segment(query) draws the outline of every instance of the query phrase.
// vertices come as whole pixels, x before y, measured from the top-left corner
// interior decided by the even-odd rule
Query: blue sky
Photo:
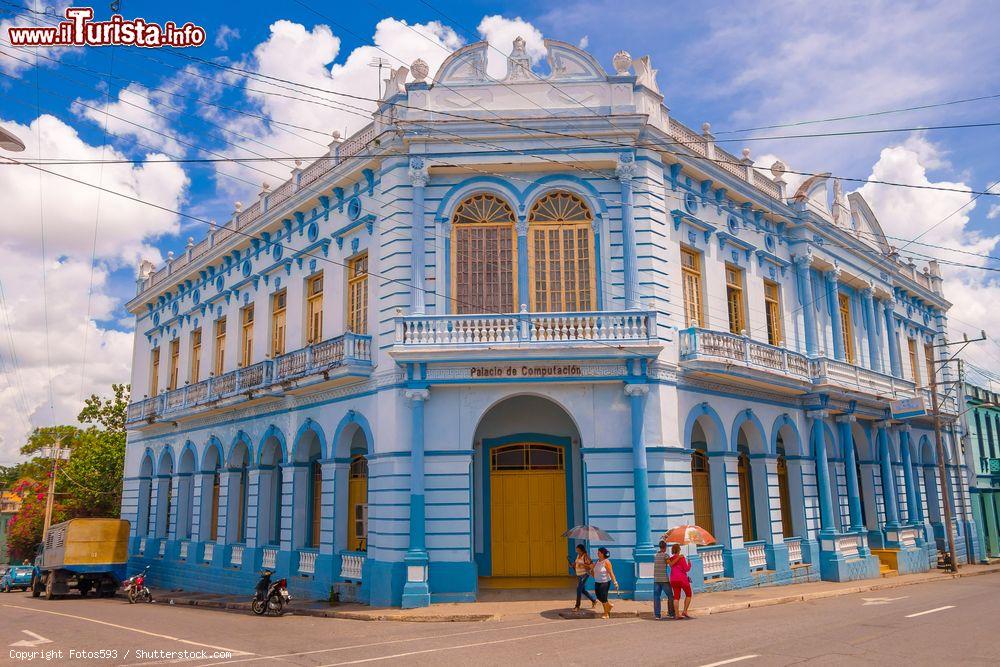
[[[0,0],[0,122],[26,136],[30,155],[127,159],[134,164],[59,168],[77,178],[220,221],[227,219],[236,200],[251,201],[263,180],[277,186],[285,172],[280,165],[260,165],[260,169],[144,163],[147,156],[315,155],[322,152],[332,129],[351,131],[365,123],[359,116],[274,95],[282,91],[182,57],[186,54],[337,91],[372,97],[378,76],[366,63],[376,54],[397,65],[422,56],[434,69],[451,49],[486,36],[505,53],[513,36],[522,34],[537,57],[542,36],[583,45],[609,69],[616,50],[651,56],[670,114],[694,129],[709,120],[718,139],[742,138],[724,146],[737,156],[745,145],[762,165],[779,157],[794,169],[982,190],[999,178],[996,127],[857,136],[745,141],[752,136],[998,121],[1000,98],[868,118],[731,134],[727,131],[1000,94],[1000,6],[995,2],[768,2],[473,2],[361,0],[352,3],[284,2],[209,3],[122,1],[122,15],[156,21],[196,22],[208,31],[206,46],[184,51],[92,48],[42,52],[35,67],[35,54],[6,45],[6,25],[24,25],[34,17],[20,0]],[[0,180],[0,197],[7,207],[0,256],[0,277],[8,294],[16,372],[10,343],[2,343],[0,410],[13,409],[25,417],[17,426],[0,429],[0,462],[6,460],[24,428],[74,414],[82,394],[128,377],[130,325],[121,305],[134,291],[135,261],[145,255],[159,262],[169,250],[181,251],[188,235],[200,240],[205,229],[146,208],[23,170]],[[868,185],[863,191],[889,234],[908,239],[937,224],[921,241],[982,254],[995,250],[1000,198],[983,197],[969,206],[970,195],[900,190]],[[1000,294],[990,272],[952,266],[947,294],[954,301],[953,330],[971,332],[1000,322],[988,307]],[[988,260],[951,251],[913,246],[913,250],[982,265]],[[978,361],[1000,368],[1000,345],[991,342],[975,355]],[[42,227],[45,231],[45,291],[42,287]],[[230,109],[296,125],[279,126]],[[105,3],[95,8],[99,19],[110,14]],[[938,225],[947,214],[965,204],[960,213]]]

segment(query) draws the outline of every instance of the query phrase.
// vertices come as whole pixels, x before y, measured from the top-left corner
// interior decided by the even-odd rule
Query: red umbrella
[[[670,529],[661,537],[661,540],[668,543],[687,544],[692,544],[703,546],[713,544],[717,541],[707,530],[696,525],[681,525]]]

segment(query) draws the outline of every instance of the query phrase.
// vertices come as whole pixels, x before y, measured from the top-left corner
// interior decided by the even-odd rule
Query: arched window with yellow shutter
[[[452,246],[452,270],[456,313],[463,314],[516,313],[516,217],[512,208],[503,200],[489,193],[479,193],[464,200],[457,208],[453,216]]]
[[[531,309],[536,312],[577,312],[594,310],[595,304],[595,274],[593,240],[593,213],[581,198],[569,192],[555,191],[545,195],[534,204],[529,214],[529,264],[531,291]]]

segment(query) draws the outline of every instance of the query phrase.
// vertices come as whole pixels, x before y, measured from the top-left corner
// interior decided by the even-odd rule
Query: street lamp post
[[[25,144],[15,135],[11,132],[0,126],[0,149],[6,150],[12,152],[21,152],[25,150]]]

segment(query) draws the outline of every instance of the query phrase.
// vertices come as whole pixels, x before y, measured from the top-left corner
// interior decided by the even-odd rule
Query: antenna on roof
[[[378,98],[381,99],[382,95],[382,85],[383,81],[381,73],[383,68],[389,69],[391,72],[391,62],[380,57],[373,57],[369,63],[369,66],[378,69]]]

